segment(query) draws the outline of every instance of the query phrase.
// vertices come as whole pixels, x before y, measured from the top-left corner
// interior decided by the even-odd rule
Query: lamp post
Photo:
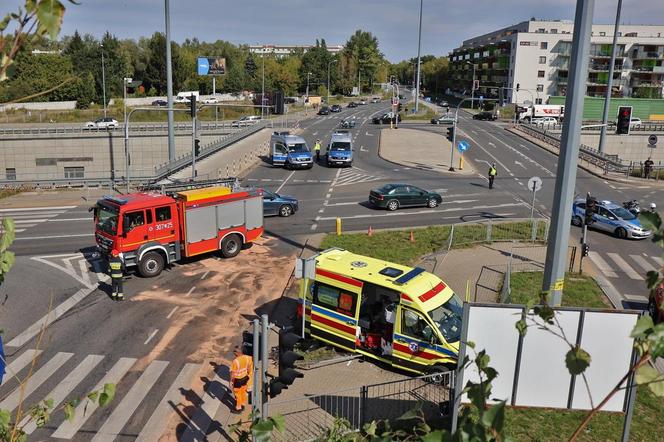
[[[166,70],[167,96],[167,103],[168,109],[167,113],[168,131],[168,156],[169,162],[175,160],[175,146],[174,123],[174,114],[172,71],[171,39],[170,34],[170,9],[169,0],[165,0],[165,18]]]
[[[475,81],[475,76],[476,64],[468,61],[466,61],[467,64],[471,64],[473,67],[473,75],[471,89],[471,109],[474,109],[474,101]]]
[[[311,72],[308,72],[307,75],[307,79],[306,94],[306,102],[308,102],[309,96],[309,77],[310,79]]]
[[[420,51],[421,45],[422,16],[423,6],[423,0],[420,0],[419,25],[418,45],[417,60],[417,74],[416,83],[415,106],[415,113],[417,113],[419,108],[420,77],[421,67]]]
[[[336,63],[337,59],[333,59],[328,62],[327,79],[327,103],[329,106],[330,94],[330,68],[332,63]]]
[[[102,78],[103,100],[103,105],[104,117],[108,116],[107,115],[106,96],[105,71],[105,64],[103,44],[100,44],[101,50],[102,72]]]
[[[612,48],[607,85],[607,90],[603,109],[602,126],[600,130],[600,137],[598,146],[598,150],[601,155],[604,151],[604,147],[606,135],[606,127],[608,119],[608,115],[611,96],[614,68],[616,56],[618,31],[621,13],[622,0],[618,0],[614,30],[614,34],[612,44]]]
[[[265,61],[264,57],[265,53],[265,45],[263,45],[263,50],[261,51],[262,57],[262,83],[261,104],[261,119],[265,119],[264,114],[265,98],[264,93],[265,95]]]
[[[123,91],[124,113],[124,148],[125,152],[126,188],[129,192],[129,168],[130,164],[128,148],[128,132],[127,111],[127,107],[126,103],[127,97],[127,85],[133,81],[132,78],[125,77],[123,80]]]

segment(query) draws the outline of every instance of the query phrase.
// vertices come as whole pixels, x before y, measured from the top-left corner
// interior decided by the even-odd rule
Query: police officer
[[[491,165],[488,172],[489,185],[489,189],[492,189],[495,177],[497,175],[497,171],[495,166],[495,162],[491,164]]]
[[[109,260],[109,270],[111,278],[112,286],[112,290],[111,299],[118,301],[124,300],[123,287],[123,267],[124,265],[122,260],[119,256],[119,252],[115,249],[111,251],[111,256]]]
[[[318,163],[319,159],[321,146],[321,142],[320,139],[317,139],[314,145],[314,149],[316,156],[316,160]]]

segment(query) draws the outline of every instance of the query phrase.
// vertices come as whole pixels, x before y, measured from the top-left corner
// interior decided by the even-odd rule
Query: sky
[[[317,38],[324,38],[328,45],[343,44],[356,29],[372,32],[378,38],[379,48],[389,61],[394,62],[415,57],[417,53],[419,9],[420,2],[416,0],[234,0],[170,0],[172,40],[179,42],[195,37],[202,41],[226,40],[236,44],[313,44]],[[576,0],[423,0],[423,9],[421,54],[446,55],[466,39],[535,17],[539,19],[573,19]],[[164,31],[164,0],[76,0],[81,4],[75,5],[67,3],[62,35],[70,35],[76,30],[83,34],[89,33],[99,37],[107,30],[119,38],[135,38],[152,35],[156,31]],[[664,24],[664,0],[623,0],[621,23],[629,24]],[[614,23],[617,0],[595,0],[594,23]],[[24,0],[2,0],[0,11],[3,15],[16,9]]]

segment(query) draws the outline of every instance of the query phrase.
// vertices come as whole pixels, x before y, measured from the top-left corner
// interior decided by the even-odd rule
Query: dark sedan
[[[390,211],[394,211],[401,207],[424,206],[434,208],[443,202],[440,194],[422,189],[418,187],[406,184],[388,184],[379,188],[370,190],[369,201],[373,206],[380,208],[384,208]]]
[[[356,102],[350,101],[352,102],[349,102],[347,107],[350,108],[356,108],[358,106]]]
[[[166,100],[158,99],[151,103],[153,107],[154,106],[158,106],[162,107],[163,106],[167,106],[168,104],[168,102]]]
[[[391,113],[387,113],[380,116],[377,116],[372,119],[372,123],[375,124],[388,124],[392,121],[393,121],[394,117]],[[397,119],[399,123],[401,120],[401,115],[397,113]]]
[[[492,121],[497,119],[497,118],[492,112],[488,112],[484,111],[486,112],[481,112],[474,115],[473,114],[473,119],[476,120],[481,120]]]
[[[329,115],[330,113],[330,109],[326,106],[323,107],[322,106],[318,112],[318,115]]]
[[[295,213],[298,209],[298,201],[296,198],[289,196],[277,194],[264,189],[263,192],[263,206],[264,216],[276,216],[287,217]]]
[[[336,113],[341,112],[342,109],[340,105],[336,104],[335,104],[330,107],[330,112]]]

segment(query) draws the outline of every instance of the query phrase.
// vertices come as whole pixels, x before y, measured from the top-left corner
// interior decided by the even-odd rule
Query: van
[[[332,135],[329,143],[326,148],[325,154],[326,164],[329,166],[352,166],[353,156],[352,137],[348,131],[335,131]]]
[[[270,146],[270,159],[272,164],[276,166],[282,166],[288,169],[295,168],[304,168],[311,169],[313,166],[313,155],[306,142],[302,137],[296,135],[292,135],[287,131],[283,132],[274,132],[271,137]]]
[[[436,276],[420,268],[414,268],[356,254],[337,248],[331,248],[319,253],[304,261],[300,300],[298,312],[306,333],[318,340],[413,373],[424,374],[444,372],[453,368],[457,362],[461,332],[462,303],[450,287]],[[306,306],[303,313],[302,305]]]
[[[191,96],[195,96],[198,101],[199,97],[199,92],[197,91],[184,91],[178,93],[174,100],[177,103],[188,103]]]

